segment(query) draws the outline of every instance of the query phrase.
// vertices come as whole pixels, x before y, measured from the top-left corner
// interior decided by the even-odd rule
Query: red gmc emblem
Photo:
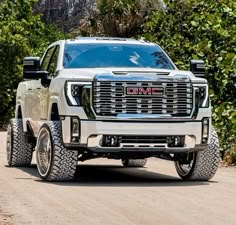
[[[144,88],[140,87],[127,87],[126,90],[126,95],[162,95],[164,94],[164,90],[163,88],[151,87]]]

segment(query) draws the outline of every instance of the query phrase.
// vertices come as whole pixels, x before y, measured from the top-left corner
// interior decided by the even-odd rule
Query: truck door
[[[43,88],[41,89],[40,100],[41,114],[40,119],[43,120],[47,120],[48,113],[49,99],[50,96],[49,92],[49,88]],[[47,71],[49,72],[49,78],[52,79],[56,77],[57,75],[57,67],[59,52],[59,46],[55,46],[53,53],[50,59],[49,63],[47,67]]]
[[[42,121],[47,119],[48,99],[48,88],[43,87],[41,84],[41,80],[34,80],[32,81],[31,82],[31,86],[29,92],[28,100],[30,104],[27,106],[29,109],[29,116],[31,125],[36,135],[37,135],[40,128],[42,124]],[[41,71],[48,71],[50,76],[52,77],[54,72],[52,71],[55,65],[56,68],[57,64],[58,63],[54,64],[55,60],[53,56],[54,56],[56,52],[59,48],[58,46],[54,46],[50,48],[49,48],[43,58],[41,66]]]

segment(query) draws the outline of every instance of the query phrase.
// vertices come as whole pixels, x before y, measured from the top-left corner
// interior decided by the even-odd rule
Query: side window
[[[43,71],[47,71],[48,69],[49,63],[55,48],[56,47],[53,47],[49,49],[48,50],[44,58],[41,66],[41,70]]]
[[[48,71],[50,76],[52,77],[56,77],[55,76],[57,65],[59,53],[59,46],[56,46],[56,48],[51,58],[47,71]]]

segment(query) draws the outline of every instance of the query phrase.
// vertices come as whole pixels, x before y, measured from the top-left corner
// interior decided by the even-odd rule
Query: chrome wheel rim
[[[196,158],[196,154],[195,152],[193,153],[189,153],[188,156],[189,157],[193,158],[187,163],[182,163],[178,161],[176,161],[176,168],[179,174],[184,177],[184,176],[188,176],[191,172],[194,165],[194,163]]]
[[[11,125],[8,126],[7,137],[7,159],[8,163],[10,162],[12,150],[12,129]]]
[[[39,134],[38,139],[36,152],[37,164],[38,170],[40,174],[40,175],[45,176],[48,172],[50,168],[52,157],[52,145],[49,131],[45,128],[42,128]]]

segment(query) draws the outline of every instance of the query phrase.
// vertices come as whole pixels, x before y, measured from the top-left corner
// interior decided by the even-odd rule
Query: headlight
[[[82,96],[83,88],[86,86],[90,86],[91,88],[91,82],[72,82],[68,81],[70,82],[66,82],[65,89],[65,93],[67,101],[70,106],[82,106]]]
[[[204,86],[200,86],[199,89],[199,108],[208,108],[209,106],[209,101],[208,90],[208,86],[206,85]]]

